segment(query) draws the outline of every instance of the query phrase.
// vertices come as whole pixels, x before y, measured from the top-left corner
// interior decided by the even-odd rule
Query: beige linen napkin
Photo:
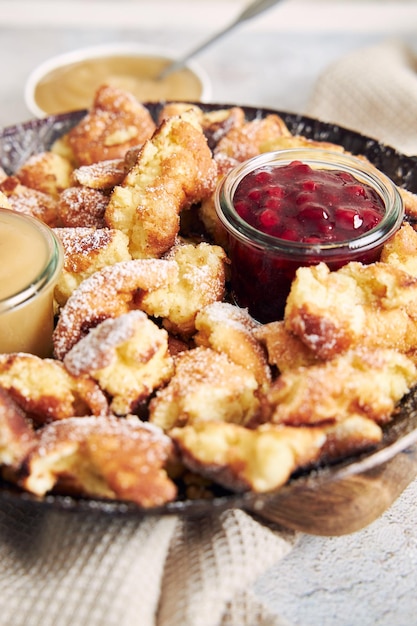
[[[234,509],[215,515],[189,521],[178,517],[122,518],[104,514],[78,513],[37,508],[27,504],[2,502],[0,513],[0,626],[284,626],[285,621],[268,613],[251,591],[252,585],[260,575],[291,550],[298,535],[273,525],[261,523],[245,512]]]
[[[417,155],[417,55],[403,42],[396,40],[386,40],[375,45],[358,49],[336,61],[326,68],[315,84],[305,114],[355,130],[385,143],[408,155]]]

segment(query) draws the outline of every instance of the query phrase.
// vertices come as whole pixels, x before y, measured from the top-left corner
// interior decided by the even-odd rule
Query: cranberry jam
[[[276,166],[268,166],[249,173],[238,185],[234,195],[234,207],[240,217],[258,230],[279,238],[307,243],[321,243],[335,241],[346,241],[365,233],[375,227],[383,219],[385,208],[382,199],[369,185],[361,183],[348,172],[336,170],[315,170],[307,164],[297,161],[292,161],[288,165]]]
[[[233,169],[218,186],[215,197],[217,214],[227,234],[229,255],[231,262],[231,280],[232,296],[237,304],[248,308],[253,317],[264,323],[282,318],[288,293],[297,267],[325,262],[333,270],[353,260],[368,263],[378,260],[382,246],[401,225],[404,213],[400,195],[393,182],[366,161],[343,153],[307,148],[267,153],[249,160]]]

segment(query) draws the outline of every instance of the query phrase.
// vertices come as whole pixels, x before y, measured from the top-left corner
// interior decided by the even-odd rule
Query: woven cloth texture
[[[267,612],[252,592],[253,584],[260,575],[291,550],[298,535],[273,525],[262,523],[243,511],[232,509],[219,515],[190,520],[168,517],[128,518],[36,508],[24,503],[3,504],[0,513],[0,626],[255,626],[284,626],[284,622]]]
[[[408,155],[417,155],[417,56],[413,50],[401,41],[389,39],[369,47],[357,49],[335,61],[324,70],[314,86],[305,113],[325,121],[331,122],[362,133],[389,145]]]

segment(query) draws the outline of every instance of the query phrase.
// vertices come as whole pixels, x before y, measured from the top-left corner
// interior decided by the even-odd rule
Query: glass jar
[[[263,323],[282,319],[288,294],[297,268],[325,262],[332,270],[337,269],[349,262],[356,261],[367,264],[378,260],[383,246],[401,225],[404,215],[404,208],[399,192],[391,180],[367,161],[341,152],[311,148],[301,148],[264,153],[240,164],[231,170],[218,185],[215,195],[216,212],[226,234],[228,255],[231,261],[231,291],[235,303],[248,309],[253,317]],[[382,214],[379,222],[358,237],[353,228],[351,236],[340,241],[317,240],[307,241],[288,240],[263,232],[250,224],[238,214],[235,205],[236,190],[245,178],[257,171],[290,165],[294,162],[300,162],[315,170],[343,172],[351,176],[359,183],[370,188],[380,201]]]
[[[4,208],[0,208],[0,353],[29,352],[45,358],[52,355],[52,336],[54,324],[54,315],[53,292],[63,265],[64,252],[61,245],[53,230],[36,218]]]

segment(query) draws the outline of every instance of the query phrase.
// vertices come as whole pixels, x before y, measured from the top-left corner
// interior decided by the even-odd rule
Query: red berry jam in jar
[[[232,296],[237,304],[248,308],[253,317],[264,323],[282,318],[291,284],[298,267],[325,262],[333,270],[351,261],[370,263],[378,260],[382,246],[401,225],[404,213],[401,198],[393,182],[368,162],[343,153],[314,149],[295,149],[263,154],[237,166],[220,183],[216,192],[216,210],[227,235],[229,256],[231,260],[231,280]]]
[[[250,173],[238,184],[234,196],[234,206],[238,215],[256,229],[278,238],[306,243],[318,243],[346,241],[365,233],[375,227],[383,218],[385,211],[384,202],[375,190],[366,183],[360,183],[351,173],[340,170],[328,170],[314,169],[309,165],[296,160],[287,165],[277,166],[266,166]]]

